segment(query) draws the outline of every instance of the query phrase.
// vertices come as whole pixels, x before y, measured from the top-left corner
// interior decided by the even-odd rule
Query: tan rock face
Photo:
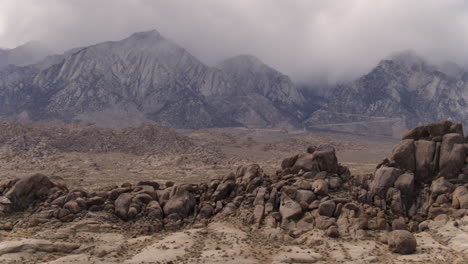
[[[279,211],[283,219],[288,219],[295,218],[299,217],[302,213],[302,208],[300,204],[296,202],[287,195],[282,195],[281,197],[281,201]]]
[[[373,197],[374,195],[378,195],[384,197],[386,192],[389,187],[393,186],[395,182],[402,173],[400,169],[388,167],[381,167],[376,171],[375,176],[373,180],[370,184],[369,189],[370,196]]]
[[[416,168],[415,168],[417,180],[418,182],[430,181],[433,176],[435,169],[434,154],[436,150],[436,143],[432,141],[424,140],[418,140],[414,142],[415,146],[415,152]]]
[[[468,191],[465,186],[458,186],[453,193],[452,206],[455,208],[464,209],[468,209]]]
[[[464,138],[459,134],[448,134],[443,137],[440,153],[440,175],[448,178],[452,178],[457,177],[461,170],[465,166],[464,162],[466,155],[466,150],[464,144]]]
[[[398,177],[394,184],[394,187],[400,190],[401,192],[406,193],[411,193],[414,189],[414,174],[410,173],[404,173]]]

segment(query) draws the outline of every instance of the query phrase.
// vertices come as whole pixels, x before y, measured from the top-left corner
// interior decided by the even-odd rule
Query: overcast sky
[[[459,0],[226,0],[10,0],[0,0],[0,47],[12,47],[31,40],[42,41],[58,51],[108,40],[118,40],[134,32],[155,29],[184,47],[201,60],[211,65],[222,59],[242,53],[252,54],[298,81],[323,79],[332,81],[349,79],[364,73],[389,54],[396,51],[411,49],[435,61],[449,60],[466,65],[468,60],[468,1]]]

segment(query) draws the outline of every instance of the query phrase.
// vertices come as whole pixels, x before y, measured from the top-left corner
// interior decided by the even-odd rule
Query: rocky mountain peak
[[[50,49],[42,43],[35,41],[31,41],[12,49],[0,49],[0,70],[10,64],[14,65],[21,66],[37,63],[51,53]]]
[[[417,72],[434,71],[437,69],[432,66],[423,58],[418,55],[412,51],[404,51],[402,52],[395,53],[384,59],[379,62],[371,71],[368,75],[373,72],[378,71],[384,72],[391,75],[396,74],[406,75]]]
[[[136,32],[132,34],[129,38],[145,40],[146,39],[164,39],[164,38],[157,29],[153,29],[152,30],[140,32]]]
[[[239,74],[243,71],[256,71],[262,68],[263,67],[269,67],[263,63],[260,59],[252,55],[242,54],[231,58],[229,58],[219,63],[218,67],[222,69],[230,72],[234,71],[238,73]]]
[[[411,51],[404,51],[393,55],[382,61],[368,73],[355,81],[334,88],[330,93],[327,104],[320,111],[314,112],[308,122],[317,128],[317,124],[326,124],[328,128],[340,123],[339,129],[343,131],[344,123],[349,123],[350,130],[354,131],[357,127],[366,127],[365,131],[387,130],[388,135],[398,135],[393,129],[403,124],[407,128],[444,119],[453,120],[461,120],[464,125],[468,119],[468,110],[466,106],[468,101],[468,84],[458,75],[449,75],[440,70],[438,66],[431,64],[422,57]]]
[[[221,62],[218,67],[229,76],[233,83],[236,83],[237,87],[246,93],[251,93],[253,92],[261,94],[274,101],[280,103],[302,105],[305,100],[301,93],[299,92],[290,78],[273,68],[265,64],[259,59],[252,55],[239,55],[232,58],[227,59]]]

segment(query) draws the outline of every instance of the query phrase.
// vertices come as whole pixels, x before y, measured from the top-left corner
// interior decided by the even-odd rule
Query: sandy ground
[[[165,232],[148,235],[135,235],[125,226],[118,223],[112,224],[103,221],[100,216],[89,215],[88,218],[70,223],[54,225],[55,229],[40,227],[25,229],[18,229],[8,232],[0,231],[0,263],[164,263],[369,263],[468,263],[468,217],[458,220],[456,228],[453,220],[442,223],[433,222],[429,231],[416,234],[418,248],[415,253],[408,255],[401,255],[390,253],[386,245],[380,242],[378,238],[382,233],[369,231],[367,238],[358,239],[344,238],[333,239],[326,237],[322,230],[313,230],[296,239],[286,236],[280,239],[274,235],[282,232],[278,230],[251,230],[236,223],[222,222],[214,222],[205,227],[197,229],[193,228],[175,232]],[[69,252],[70,247],[77,248]]]
[[[109,153],[99,154],[93,153],[61,152],[38,157],[10,155],[0,152],[0,180],[9,179],[22,175],[37,173],[53,176],[55,181],[64,181],[67,185],[83,187],[91,190],[114,184],[144,180],[168,181],[194,183],[206,182],[210,179],[222,177],[236,170],[238,166],[248,164],[257,163],[269,174],[274,174],[284,158],[302,152],[310,145],[330,144],[336,148],[339,161],[344,165],[349,167],[353,174],[372,173],[376,166],[390,151],[393,145],[397,143],[398,139],[382,137],[373,137],[355,136],[347,134],[331,134],[315,133],[300,131],[290,132],[279,130],[234,128],[236,129],[212,129],[196,131],[180,131],[200,146],[217,147],[222,155],[213,157],[201,158],[195,154],[139,155],[124,153]]]

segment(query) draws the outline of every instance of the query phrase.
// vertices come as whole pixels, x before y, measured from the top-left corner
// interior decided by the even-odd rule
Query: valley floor
[[[159,181],[172,181],[180,183],[195,183],[206,182],[211,179],[222,177],[236,170],[238,166],[254,163],[258,164],[269,174],[274,174],[284,158],[303,151],[310,145],[329,144],[336,149],[339,162],[350,169],[353,174],[373,173],[375,167],[390,151],[393,145],[397,143],[398,139],[387,137],[373,137],[344,134],[317,133],[301,131],[288,132],[284,130],[264,129],[225,128],[191,131],[178,131],[190,138],[201,149],[217,149],[212,154],[201,151],[197,153],[136,155],[128,153],[100,153],[60,152],[38,155],[34,153],[10,153],[0,150],[0,180],[11,179],[18,176],[39,173],[54,176],[54,180],[62,181],[68,185],[83,187],[89,190],[96,190],[114,183],[122,183],[128,181],[150,180]]]

